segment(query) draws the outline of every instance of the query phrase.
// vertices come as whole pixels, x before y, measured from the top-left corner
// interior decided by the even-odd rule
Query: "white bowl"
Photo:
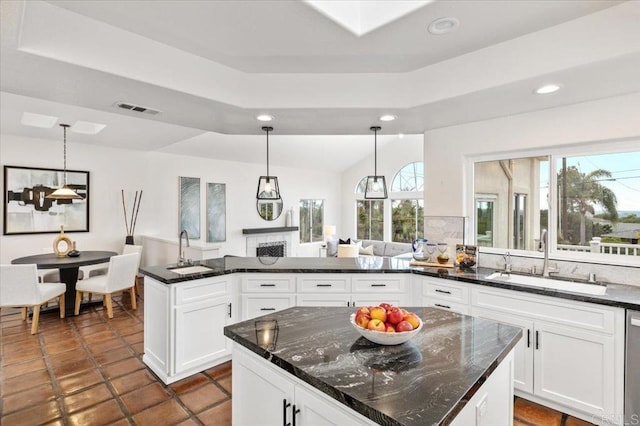
[[[415,330],[410,331],[390,333],[365,329],[355,323],[355,318],[356,314],[352,313],[350,317],[350,321],[353,327],[364,337],[368,340],[381,345],[398,345],[406,342],[419,333],[423,326],[423,321],[419,318],[420,322],[419,326]]]

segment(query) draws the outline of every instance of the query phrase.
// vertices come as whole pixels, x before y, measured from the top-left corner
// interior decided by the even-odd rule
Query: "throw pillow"
[[[351,240],[352,239],[348,238],[345,240],[339,239],[339,244],[351,244]]]
[[[374,246],[372,245],[369,246],[365,248],[361,247],[359,247],[359,254],[364,255],[368,255],[373,256],[374,254],[373,249],[374,251]]]

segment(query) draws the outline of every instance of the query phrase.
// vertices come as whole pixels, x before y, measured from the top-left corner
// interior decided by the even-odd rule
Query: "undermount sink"
[[[168,268],[168,270],[181,275],[184,275],[209,272],[213,269],[208,267],[200,265],[195,265],[193,266],[183,266],[171,268]]]
[[[497,272],[488,276],[487,279],[504,282],[551,289],[563,290],[572,292],[596,295],[604,295],[606,291],[606,286],[594,284],[587,284],[553,279],[534,276],[518,275],[514,274],[506,275]]]

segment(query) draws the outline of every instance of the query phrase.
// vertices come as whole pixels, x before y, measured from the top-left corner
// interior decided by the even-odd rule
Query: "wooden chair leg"
[[[26,306],[21,308],[21,319],[24,321],[26,321],[27,317],[27,308]]]
[[[75,302],[74,313],[75,315],[79,315],[80,306],[82,297],[82,292],[77,290],[76,291],[76,295]]]
[[[37,305],[33,307],[33,313],[32,322],[31,333],[32,335],[36,334],[38,327],[40,309],[40,305]]]
[[[136,295],[135,292],[135,286],[130,288],[130,293],[132,309],[135,310],[137,309]]]
[[[59,300],[60,318],[65,318],[65,310],[66,306],[65,301],[65,294],[63,294],[59,296]]]
[[[113,318],[113,311],[111,294],[108,293],[103,295],[104,299],[107,309],[108,318]]]

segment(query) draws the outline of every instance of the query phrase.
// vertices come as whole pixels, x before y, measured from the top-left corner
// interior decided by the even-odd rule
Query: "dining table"
[[[14,259],[10,262],[13,264],[36,264],[38,269],[59,269],[60,281],[66,284],[65,299],[65,315],[68,316],[74,315],[76,284],[78,279],[79,267],[84,266],[98,264],[108,262],[111,257],[119,254],[113,251],[82,251],[78,257],[59,256],[54,253],[49,253],[27,256]]]

